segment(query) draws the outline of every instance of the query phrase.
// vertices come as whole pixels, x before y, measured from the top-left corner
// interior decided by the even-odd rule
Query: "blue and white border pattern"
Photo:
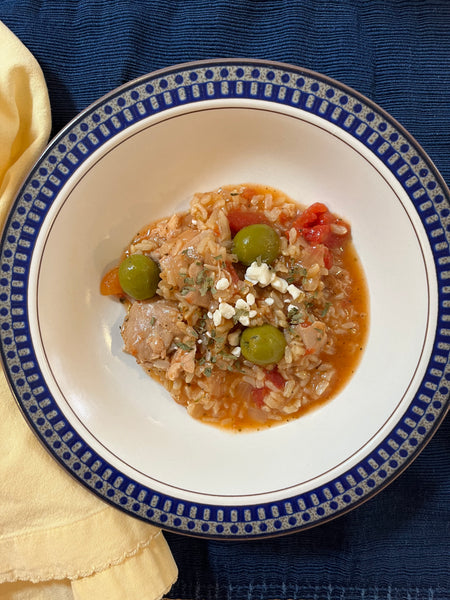
[[[387,114],[367,99],[337,82],[303,69],[276,63],[241,60],[220,60],[181,65],[148,75],[118,89],[88,108],[66,127],[50,145],[26,181],[14,205],[3,234],[0,265],[0,329],[2,358],[11,387],[24,414],[37,434],[58,461],[81,482],[104,499],[131,514],[167,529],[199,536],[227,539],[269,536],[303,529],[330,519],[354,507],[381,489],[408,465],[432,435],[448,410],[450,373],[449,355],[450,347],[450,218],[449,193],[438,172],[418,144]],[[387,166],[406,191],[426,230],[435,261],[439,291],[438,323],[433,350],[426,374],[404,417],[376,449],[357,465],[337,479],[307,493],[273,503],[225,507],[187,502],[158,493],[125,476],[90,448],[68,422],[50,394],[37,362],[30,334],[27,310],[27,282],[33,249],[42,223],[60,189],[86,159],[115,135],[145,118],[173,107],[195,102],[231,98],[248,98],[283,104],[304,110],[340,127],[365,145]]]

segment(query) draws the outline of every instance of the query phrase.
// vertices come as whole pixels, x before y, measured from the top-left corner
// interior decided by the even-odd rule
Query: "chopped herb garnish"
[[[305,321],[304,317],[297,307],[293,307],[289,310],[288,314],[288,318],[291,324],[292,325],[296,325]]]
[[[292,267],[291,268],[287,277],[286,276],[286,281],[289,283],[294,283],[295,281],[306,277],[307,273],[307,269],[304,268],[297,265],[296,265]]]
[[[200,294],[203,296],[212,288],[214,284],[214,280],[212,277],[208,276],[202,282],[200,288]]]
[[[233,360],[234,362],[237,358],[237,357],[230,353],[225,351],[226,350],[223,350],[218,353],[224,358],[227,358]]]
[[[181,349],[185,351],[192,351],[193,349],[193,348],[186,344],[182,342],[176,341],[175,340],[175,344]]]
[[[210,377],[212,373],[212,369],[210,367],[206,367],[203,371],[203,373],[206,377]]]
[[[248,310],[244,308],[239,308],[241,309],[236,309],[234,316],[233,314],[233,319],[234,323],[238,322],[240,318],[244,316],[248,316],[249,312]]]
[[[151,326],[153,326],[155,324],[156,320],[157,319],[153,316],[150,321]]]
[[[327,302],[325,305],[324,309],[322,311],[320,316],[323,317],[325,317],[328,312],[329,309],[331,305],[331,303]]]

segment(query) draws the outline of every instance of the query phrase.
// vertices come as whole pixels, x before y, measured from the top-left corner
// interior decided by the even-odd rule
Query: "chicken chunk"
[[[181,315],[175,303],[162,299],[132,303],[128,315],[121,329],[121,333],[124,341],[124,350],[134,356],[139,363],[146,363],[161,358],[165,358],[168,350],[175,336],[181,333],[179,326],[181,319]]]
[[[187,352],[179,348],[174,354],[172,358],[171,363],[166,375],[169,380],[175,381],[183,371],[189,374],[193,374],[195,370],[195,349]]]
[[[306,327],[301,325],[297,326],[297,330],[307,351],[311,353],[319,353],[325,345],[327,341],[326,325],[322,322],[317,321]]]

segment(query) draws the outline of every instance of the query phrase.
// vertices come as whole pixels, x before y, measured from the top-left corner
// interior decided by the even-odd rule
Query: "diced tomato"
[[[245,187],[247,188],[244,188],[240,195],[245,199],[247,200],[251,200],[256,194],[256,190],[254,188],[250,187]]]
[[[278,371],[277,367],[276,367],[270,371],[266,371],[266,379],[279,389],[283,389],[286,382],[282,375]],[[269,391],[268,387],[264,387],[260,388],[252,388],[252,399],[255,404],[258,408],[262,408],[264,404],[264,400]]]
[[[244,211],[238,209],[234,209],[227,214],[231,232],[233,236],[239,231],[243,228],[250,225],[263,223],[264,224],[268,224],[268,220],[263,213],[259,212]]]
[[[339,226],[343,226],[347,230],[345,234],[338,234],[331,232],[328,238],[327,246],[330,248],[338,247],[349,240],[351,236],[351,229],[350,225],[346,222],[337,217],[333,224]]]
[[[276,367],[270,371],[269,370],[266,374],[266,379],[270,381],[275,386],[280,389],[284,388],[285,384],[285,380],[283,376],[279,373],[278,369]]]
[[[285,384],[285,380],[279,372],[276,366],[275,368],[270,371],[266,371],[266,379],[278,388],[283,389]],[[252,399],[255,404],[258,408],[262,408],[264,404],[264,400],[269,390],[266,386],[261,388],[252,388]]]
[[[327,207],[321,203],[314,203],[302,212],[295,220],[292,225],[303,237],[307,241],[312,245],[322,244],[330,248],[338,247],[350,237],[350,226],[341,219],[329,211]],[[337,225],[344,226],[348,232],[340,235],[333,232],[332,225]]]
[[[112,269],[105,274],[101,281],[100,287],[100,291],[102,295],[123,295],[124,293],[121,287],[119,280],[119,274],[118,276],[119,267],[117,266]]]
[[[325,245],[324,250],[325,250],[323,259],[324,261],[324,265],[326,269],[330,269],[333,265],[333,256],[331,250],[327,247]]]
[[[232,263],[227,263],[227,269],[230,274],[231,280],[234,285],[238,285],[240,281],[239,275],[238,274],[235,268]]]
[[[290,221],[292,217],[285,212],[281,212],[278,218],[279,223],[285,228]]]
[[[258,408],[262,408],[264,404],[264,399],[266,395],[268,390],[264,387],[262,388],[253,388],[252,393],[252,397],[253,401]]]
[[[300,233],[302,229],[306,227],[311,227],[320,223],[322,224],[321,217],[329,212],[327,206],[321,203],[314,203],[308,207],[297,217],[292,226],[297,229]]]
[[[326,244],[326,243],[331,232],[329,224],[323,225],[319,224],[311,227],[304,227],[301,232],[303,238],[311,244],[311,245]]]

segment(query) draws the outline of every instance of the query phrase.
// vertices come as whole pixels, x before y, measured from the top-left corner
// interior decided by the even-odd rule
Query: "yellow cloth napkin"
[[[0,600],[157,600],[170,589],[177,576],[177,568],[161,530],[124,514],[103,502],[73,480],[46,452],[29,428],[15,403],[2,371],[0,373]],[[22,181],[47,142],[51,123],[49,99],[43,74],[35,58],[0,20],[0,229]]]

